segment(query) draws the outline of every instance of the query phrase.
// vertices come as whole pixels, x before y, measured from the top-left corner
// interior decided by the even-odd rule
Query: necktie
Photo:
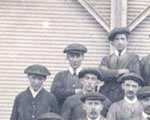
[[[121,56],[121,51],[118,51],[119,56]]]
[[[77,75],[75,70],[73,73],[73,76],[76,76]]]

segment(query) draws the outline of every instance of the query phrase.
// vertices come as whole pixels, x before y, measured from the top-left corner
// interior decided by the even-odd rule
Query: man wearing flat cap
[[[107,118],[111,120],[128,120],[140,114],[142,109],[141,103],[138,100],[136,95],[137,91],[141,88],[142,85],[143,87],[143,79],[139,74],[135,73],[127,73],[123,75],[118,79],[118,82],[120,82],[123,89],[125,93],[124,98],[121,100],[116,102],[111,105],[107,115]]]
[[[91,68],[86,68],[82,70],[81,70],[78,75],[82,84],[82,89],[81,93],[79,93],[75,95],[73,95],[67,98],[64,103],[62,109],[62,113],[61,113],[64,119],[65,120],[79,120],[77,119],[82,118],[86,116],[86,112],[83,108],[82,103],[80,99],[83,96],[87,93],[91,92],[95,92],[95,89],[98,85],[99,89],[103,84],[103,81],[101,81],[101,75],[99,71],[97,70],[99,69]],[[106,113],[110,104],[111,104],[109,100],[106,98],[104,102],[103,101],[104,107],[104,108],[101,113],[104,116],[106,116]]]
[[[24,73],[27,74],[27,78],[28,78],[30,84],[28,88],[24,91],[17,95],[15,99],[11,116],[11,120],[33,120],[37,119],[37,117],[44,113],[49,112],[54,112],[58,113],[58,104],[56,98],[53,94],[48,92],[47,90],[43,88],[43,83],[46,79],[49,74],[50,76],[50,73],[46,67],[42,65],[35,64],[28,67],[24,70]]]
[[[66,99],[68,97],[75,94],[79,93],[81,90],[81,83],[78,77],[78,73],[81,71],[82,67],[82,62],[84,58],[84,54],[87,52],[87,48],[84,46],[80,44],[76,44],[74,43],[69,45],[62,51],[68,55],[66,56],[69,63],[69,70],[62,71],[57,74],[56,75],[53,81],[51,88],[52,93],[54,93],[57,98],[59,102],[59,106],[61,107]]]
[[[63,120],[63,118],[59,115],[55,113],[51,112],[47,112],[49,113],[45,113],[41,115],[36,119],[38,120]]]
[[[142,88],[137,92],[137,97],[141,103],[142,105],[142,110],[141,114],[140,114],[137,116],[129,120],[150,120],[150,86],[146,86]]]
[[[127,48],[129,31],[127,28],[122,27],[120,28],[114,28],[110,33],[108,37],[108,38],[110,42],[114,48],[114,53],[103,58],[99,67],[102,73],[102,77],[104,81],[104,85],[101,89],[101,92],[106,96],[113,102],[117,101],[123,98],[123,92],[120,85],[117,81],[120,75],[131,72],[134,72],[140,74],[140,64],[138,55],[136,55],[133,53],[131,53],[127,52]]]
[[[104,105],[103,106],[103,101],[107,98],[102,94],[94,92],[90,92],[81,97],[81,100],[83,104],[83,108],[86,112],[86,117],[84,118],[77,119],[80,120],[106,120],[106,118],[105,118],[100,114],[102,110]]]

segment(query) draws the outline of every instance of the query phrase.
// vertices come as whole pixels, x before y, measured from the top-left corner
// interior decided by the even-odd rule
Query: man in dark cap
[[[86,117],[84,118],[77,119],[80,120],[106,120],[106,118],[105,118],[100,114],[103,109],[104,105],[103,106],[103,101],[105,101],[106,97],[102,94],[94,92],[90,92],[86,94],[82,97],[81,96],[81,100],[83,104],[83,108],[86,112]]]
[[[87,93],[91,92],[95,92],[95,89],[98,85],[99,89],[103,84],[103,81],[101,81],[101,75],[99,71],[97,69],[93,68],[86,68],[82,70],[79,74],[80,75],[78,75],[82,84],[82,89],[81,93],[74,95],[71,96],[67,98],[63,105],[62,110],[62,115],[64,119],[65,120],[79,120],[77,119],[82,118],[86,116],[86,113],[82,106],[82,102],[81,102],[80,98],[86,94]],[[111,104],[109,100],[107,98],[104,102],[104,108],[101,114],[104,116],[106,116],[106,113],[110,104]]]
[[[141,103],[142,105],[142,109],[143,107],[141,114],[140,114],[137,116],[129,120],[150,120],[150,86],[146,86],[142,88],[137,92],[137,97]]]
[[[139,74],[140,74],[140,66],[139,59],[138,55],[136,55],[132,53],[127,52],[128,39],[129,31],[127,28],[122,27],[120,28],[116,28],[111,31],[108,37],[109,40],[111,44],[114,48],[114,53],[103,58],[99,67],[102,73],[102,77],[104,81],[104,85],[101,89],[101,93],[102,93],[106,96],[113,102],[117,101],[123,98],[123,92],[120,85],[117,81],[120,75],[131,72],[135,72]]]
[[[67,55],[67,59],[69,62],[69,66],[70,64],[69,70],[59,72],[55,77],[51,87],[51,91],[54,93],[57,98],[59,102],[59,106],[61,107],[68,96],[70,96],[79,93],[81,90],[81,85],[80,81],[78,77],[78,73],[81,71],[82,67],[82,62],[84,58],[84,53],[88,52],[87,51],[87,48],[84,46],[80,44],[76,44],[74,43],[69,45],[64,49],[64,53],[68,54]]]
[[[129,120],[129,119],[134,117],[140,114],[142,109],[142,107],[140,103],[137,98],[136,94],[139,89],[140,89],[142,85],[143,87],[143,78],[139,75],[136,73],[128,73],[123,75],[118,79],[118,83],[119,82],[123,83],[121,85],[125,93],[125,95],[123,99],[114,103],[111,105],[107,115],[107,118],[111,120]]]
[[[55,113],[51,112],[47,113],[45,113],[41,115],[36,119],[38,120],[63,120],[63,118],[59,115]]]
[[[47,90],[43,88],[43,83],[46,79],[49,74],[50,76],[50,73],[46,67],[42,65],[39,65],[35,64],[37,65],[32,65],[26,68],[24,72],[26,75],[27,73],[27,77],[30,83],[29,87],[24,91],[17,95],[15,99],[13,108],[11,116],[11,120],[34,120],[40,115],[47,112],[54,112],[58,113],[58,104],[56,98],[53,94],[48,92]]]

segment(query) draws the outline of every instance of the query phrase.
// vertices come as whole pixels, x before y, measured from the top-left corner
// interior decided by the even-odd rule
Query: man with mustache
[[[142,105],[142,109],[143,107],[141,114],[140,114],[137,116],[129,120],[150,120],[150,86],[146,86],[142,88],[137,92],[137,97],[141,103]]]
[[[123,74],[125,74],[131,72],[135,72],[139,74],[140,74],[140,63],[138,55],[136,55],[133,53],[127,52],[127,48],[128,42],[129,31],[128,29],[124,27],[119,27],[121,28],[114,28],[110,33],[108,37],[109,40],[114,49],[114,53],[103,58],[99,67],[102,73],[102,78],[104,81],[104,86],[102,87],[100,92],[104,94],[107,97],[113,102],[115,102],[123,98],[123,89],[122,91],[121,86],[117,81],[117,79]]]
[[[84,58],[84,54],[87,52],[87,48],[84,46],[80,44],[78,44],[74,43],[69,45],[62,51],[68,55],[66,57],[69,63],[69,70],[62,71],[57,74],[56,75],[52,83],[51,90],[52,93],[54,93],[58,100],[60,109],[66,99],[68,97],[75,94],[79,93],[81,90],[81,86],[82,86],[80,81],[78,77],[78,73],[81,71],[82,67],[82,62]]]
[[[134,117],[140,114],[142,109],[142,107],[140,103],[137,98],[136,94],[139,89],[140,89],[143,84],[143,78],[139,75],[135,73],[128,73],[123,75],[118,79],[118,83],[119,82],[123,83],[121,85],[125,93],[125,95],[123,99],[119,101],[114,103],[111,105],[107,115],[107,118],[111,120],[129,120],[129,119]]]
[[[90,92],[86,94],[82,97],[81,96],[81,100],[83,103],[83,108],[86,112],[86,117],[84,118],[77,119],[80,120],[106,120],[106,118],[105,118],[100,114],[102,110],[104,105],[103,106],[103,101],[107,98],[102,94],[94,92]]]
[[[84,109],[83,110],[83,105],[81,100],[79,99],[87,93],[91,92],[95,92],[96,85],[97,86],[99,86],[99,88],[103,85],[103,81],[101,81],[101,75],[99,71],[97,70],[99,69],[91,68],[86,68],[82,70],[81,70],[78,75],[82,84],[82,89],[81,93],[79,93],[75,95],[73,95],[67,98],[63,105],[62,110],[62,115],[64,119],[65,120],[79,120],[77,119],[82,118],[86,116],[86,113]],[[110,106],[111,102],[107,99],[106,98],[104,102],[103,100],[104,108],[101,112],[102,115],[105,116],[109,106]]]

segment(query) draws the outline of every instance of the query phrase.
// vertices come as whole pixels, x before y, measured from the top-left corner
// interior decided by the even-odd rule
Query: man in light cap
[[[81,97],[81,101],[83,102],[83,108],[86,112],[86,117],[84,118],[77,119],[80,120],[106,120],[106,118],[105,118],[100,114],[102,110],[104,105],[103,106],[103,101],[107,98],[102,94],[94,92],[90,92]]]
[[[99,69],[93,68],[85,68],[79,72],[79,76],[78,74],[80,80],[82,84],[82,89],[81,93],[79,93],[75,95],[73,95],[67,98],[64,103],[62,109],[62,116],[64,119],[65,120],[79,120],[77,119],[86,117],[86,111],[84,110],[82,105],[83,105],[81,100],[79,99],[87,93],[91,92],[95,92],[95,91],[97,87],[99,88],[103,85],[103,81],[101,81],[101,75],[99,71],[97,70]],[[102,115],[105,116],[106,116],[107,111],[109,107],[109,105],[112,103],[107,99],[105,99],[104,103],[103,101],[104,107],[104,108],[101,112]]]
[[[128,120],[140,114],[142,109],[142,107],[140,103],[137,98],[136,94],[139,89],[140,89],[142,85],[143,87],[143,78],[139,75],[135,73],[129,73],[122,75],[118,80],[118,82],[122,83],[121,85],[125,93],[125,95],[123,99],[119,101],[114,103],[111,105],[107,115],[107,118],[111,120]]]
[[[123,74],[125,74],[131,72],[135,72],[139,74],[140,74],[140,66],[139,59],[138,55],[136,55],[132,53],[127,52],[128,39],[129,31],[127,28],[122,27],[120,28],[114,28],[110,33],[108,37],[109,40],[111,44],[114,48],[114,53],[103,58],[99,67],[102,73],[102,78],[104,81],[104,85],[101,89],[101,93],[102,93],[106,96],[113,102],[117,101],[123,98],[123,90],[122,90],[120,85],[117,81],[118,78]]]
[[[81,71],[82,67],[82,62],[84,58],[84,53],[88,52],[87,51],[87,48],[84,46],[80,44],[76,44],[75,43],[68,45],[63,52],[67,54],[67,59],[69,62],[69,66],[70,64],[69,70],[63,71],[62,71],[57,74],[56,75],[54,79],[51,87],[51,91],[54,93],[57,98],[59,102],[59,106],[61,107],[66,99],[68,97],[75,94],[79,93],[81,90],[81,83],[78,77],[78,73]]]
[[[141,114],[140,114],[137,116],[129,120],[150,120],[150,86],[146,86],[142,88],[137,92],[137,97],[141,103],[143,108]]]
[[[33,120],[37,119],[38,116],[44,113],[49,112],[54,112],[58,113],[58,104],[56,98],[53,94],[48,92],[47,90],[43,88],[43,83],[46,79],[49,74],[50,76],[50,73],[46,67],[45,66],[36,64],[37,65],[32,65],[26,68],[24,72],[26,75],[27,73],[27,77],[30,83],[29,87],[24,91],[17,95],[15,99],[13,108],[11,116],[11,120]]]
[[[47,113],[45,113],[41,115],[36,119],[38,120],[63,120],[63,118],[59,115],[55,113],[51,112]]]

